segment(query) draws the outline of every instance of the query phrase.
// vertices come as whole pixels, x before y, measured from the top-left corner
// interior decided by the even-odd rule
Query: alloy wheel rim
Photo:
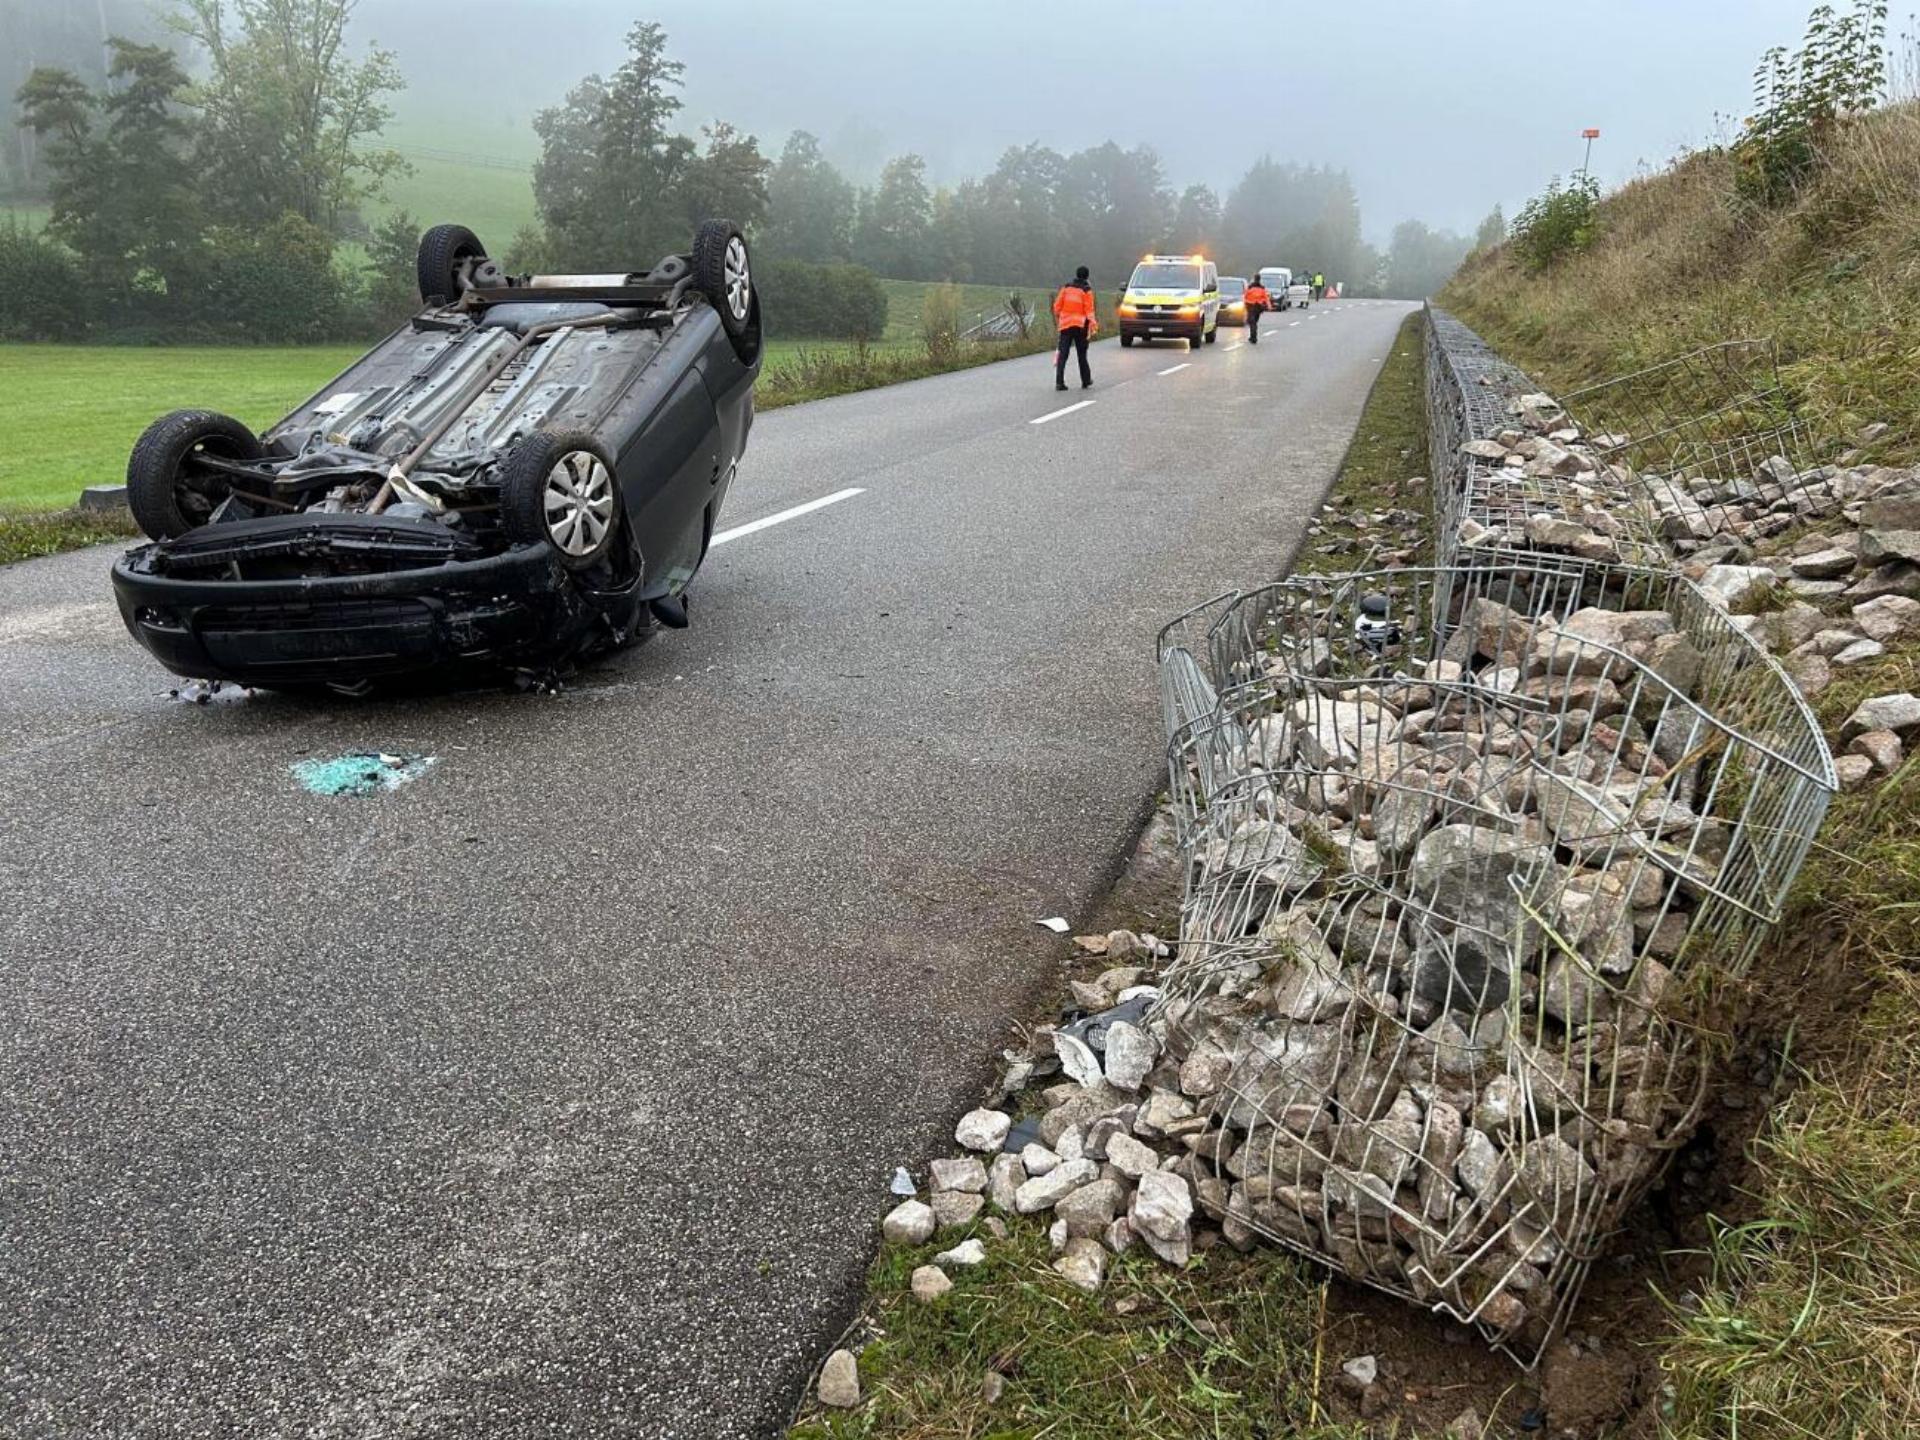
[[[601,460],[589,452],[573,451],[561,457],[548,472],[544,493],[545,520],[554,546],[569,556],[583,557],[594,553],[602,544],[613,522],[614,499],[612,475]]]
[[[743,239],[737,235],[730,238],[724,256],[724,284],[729,307],[736,320],[744,321],[749,314],[751,289],[748,257]]]

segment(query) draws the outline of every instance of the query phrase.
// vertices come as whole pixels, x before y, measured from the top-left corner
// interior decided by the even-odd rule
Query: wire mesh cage
[[[1237,1244],[1261,1235],[1312,1254],[1356,1279],[1469,1321],[1528,1365],[1566,1315],[1602,1242],[1691,1129],[1712,1053],[1701,1022],[1774,921],[1834,791],[1831,757],[1811,714],[1783,672],[1689,582],[1657,572],[1535,558],[1522,563],[1300,578],[1213,601],[1168,626],[1160,641],[1177,820],[1189,868],[1179,951],[1155,1015],[1186,1092],[1210,1095],[1211,1121],[1191,1135],[1200,1198]]]
[[[1665,517],[1701,517],[1701,536],[1715,517],[1700,512],[1734,504],[1818,512],[1837,507],[1828,483],[1835,472],[1822,464],[1824,448],[1797,410],[1779,375],[1775,346],[1770,339],[1743,339],[1718,343],[1564,396],[1565,411],[1584,429],[1599,459],[1640,480]],[[1669,538],[1692,538],[1695,526],[1668,522]]]
[[[1442,564],[1453,564],[1469,554],[1499,563],[1560,533],[1587,558],[1647,565],[1665,560],[1660,511],[1637,493],[1632,472],[1619,466],[1614,456],[1581,442],[1587,434],[1557,401],[1541,392],[1536,381],[1495,354],[1480,337],[1445,311],[1427,307],[1427,409],[1437,554]]]

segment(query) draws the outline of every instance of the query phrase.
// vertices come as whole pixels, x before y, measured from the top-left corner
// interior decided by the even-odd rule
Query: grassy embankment
[[[1652,1343],[1671,1394],[1661,1424],[1679,1437],[1890,1437],[1920,1430],[1920,974],[1920,759],[1913,755],[1878,787],[1840,797],[1796,891],[1791,916],[1753,1001],[1758,1012],[1795,1017],[1791,1048],[1801,1081],[1750,1143],[1741,1192],[1707,1242],[1711,1278]],[[1474,261],[1442,299],[1512,358],[1562,391],[1729,337],[1777,336],[1785,382],[1822,435],[1845,438],[1867,421],[1893,426],[1872,460],[1912,464],[1920,449],[1920,107],[1904,104],[1841,127],[1811,184],[1783,211],[1757,211],[1739,200],[1729,156],[1700,154],[1607,200],[1596,244],[1539,276],[1524,274],[1504,253]],[[1920,648],[1909,645],[1852,672],[1815,702],[1830,736],[1863,696],[1920,689]]]

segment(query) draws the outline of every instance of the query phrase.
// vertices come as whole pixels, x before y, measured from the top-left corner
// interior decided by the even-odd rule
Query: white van
[[[1284,310],[1291,307],[1288,292],[1292,284],[1292,271],[1284,267],[1262,267],[1258,273],[1260,283],[1272,296],[1274,310]]]

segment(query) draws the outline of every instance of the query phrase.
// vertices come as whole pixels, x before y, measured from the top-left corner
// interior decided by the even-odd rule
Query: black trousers
[[[1264,311],[1255,307],[1249,307],[1246,312],[1247,324],[1249,332],[1249,343],[1257,344],[1260,319]]]
[[[1065,369],[1070,352],[1077,352],[1079,371],[1083,388],[1091,385],[1092,379],[1088,356],[1088,335],[1086,326],[1079,326],[1060,330],[1056,358],[1056,384],[1064,384]]]

